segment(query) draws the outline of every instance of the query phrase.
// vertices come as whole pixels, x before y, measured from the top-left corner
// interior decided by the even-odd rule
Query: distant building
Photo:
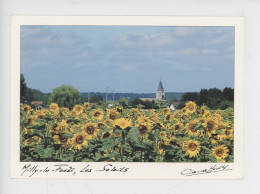
[[[174,102],[170,105],[170,109],[173,111],[177,109],[177,106],[181,103],[179,102]]]
[[[160,80],[156,95],[156,98],[140,98],[141,100],[146,101],[154,101],[161,100],[165,99],[165,95],[163,86],[161,80]]]
[[[157,91],[156,95],[156,99],[159,100],[165,99],[165,97],[164,88],[163,88],[161,80],[160,81]]]
[[[36,106],[35,107],[36,110],[44,108],[43,107],[43,101],[32,101],[31,104]]]
[[[155,98],[139,98],[143,101],[155,101],[157,99]]]
[[[31,104],[38,106],[39,105],[43,105],[43,101],[32,101]]]

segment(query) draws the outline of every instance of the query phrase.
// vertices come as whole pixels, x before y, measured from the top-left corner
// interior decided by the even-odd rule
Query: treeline
[[[206,89],[201,89],[201,91],[199,92],[188,92],[183,95],[180,101],[181,102],[178,106],[178,108],[182,108],[184,107],[186,102],[190,101],[194,101],[196,104],[201,105],[205,105],[209,107],[211,109],[221,109],[223,110],[229,107],[234,107],[234,89],[229,87],[227,87],[222,90],[216,88]]]
[[[92,102],[96,103],[102,101],[103,101],[103,97],[100,95],[91,95],[89,101],[86,95],[79,94],[81,93],[78,90],[71,86],[67,86],[63,85],[54,89],[52,93],[48,93],[48,94],[41,92],[40,90],[34,89],[27,87],[27,85],[23,74],[20,74],[20,102],[28,104],[32,106],[36,106],[32,104],[31,105],[32,101],[42,101],[45,107],[49,105],[50,103],[54,102],[58,104],[62,107],[67,107],[71,108],[76,104],[87,102]]]
[[[35,89],[34,89],[27,87],[27,85],[25,81],[24,75],[22,73],[20,76],[20,101],[21,103],[25,103],[29,104],[33,101],[41,101],[44,103],[42,104],[47,104],[49,96],[49,94],[45,94],[39,90]]]

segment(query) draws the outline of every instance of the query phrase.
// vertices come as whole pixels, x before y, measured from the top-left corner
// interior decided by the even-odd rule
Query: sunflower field
[[[120,106],[109,108],[98,107],[94,109],[90,108],[89,104],[77,105],[71,110],[53,103],[47,108],[36,110],[25,104],[21,104],[20,121],[20,160],[26,162],[38,161],[43,162],[142,162],[233,162],[234,114],[232,107],[225,110],[211,110],[204,106],[199,107],[192,101],[186,103],[186,106],[180,110],[172,111],[168,108],[162,108],[157,110],[151,109],[147,110],[134,108],[124,108]]]

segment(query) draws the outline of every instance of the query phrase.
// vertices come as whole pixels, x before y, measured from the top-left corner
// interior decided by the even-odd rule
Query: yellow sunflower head
[[[124,130],[132,126],[132,124],[131,120],[129,120],[124,118],[120,118],[115,120],[115,125],[119,127],[120,129]]]
[[[32,145],[37,145],[41,143],[42,141],[42,139],[38,136],[34,136],[32,137],[31,137],[25,140],[24,143],[25,146]]]
[[[173,127],[173,131],[177,133],[183,130],[183,124],[180,122],[178,122],[174,124]]]
[[[53,138],[55,144],[61,144],[65,146],[69,145],[68,144],[68,139],[64,134],[60,134],[58,135],[54,135]]]
[[[166,114],[171,112],[170,108],[169,107],[165,107],[167,108],[164,108],[161,110],[162,114],[166,115]]]
[[[141,116],[137,118],[137,122],[140,123],[147,123],[151,124],[151,119],[149,117],[143,116]]]
[[[52,132],[56,134],[64,133],[68,132],[69,128],[69,124],[65,121],[67,120],[63,120],[59,123],[58,123],[57,127],[51,130],[50,132]]]
[[[216,146],[216,147],[212,149],[212,155],[218,160],[224,159],[228,156],[228,152],[229,152],[228,148],[222,145],[220,145]]]
[[[185,155],[189,156],[189,158],[196,157],[198,156],[200,151],[201,147],[198,141],[194,140],[191,140],[184,142],[184,144],[183,148],[185,152]]]
[[[213,118],[210,118],[206,119],[206,120],[203,125],[205,127],[206,133],[207,136],[209,137],[213,136],[211,135],[216,133],[217,126],[218,127],[217,123]]]
[[[185,128],[187,133],[191,136],[198,136],[200,134],[200,130],[196,128],[198,121],[199,120],[194,120],[190,121],[190,122],[186,124]]]
[[[30,129],[24,128],[24,134],[28,134],[33,132],[34,130],[35,129]]]
[[[98,129],[96,125],[96,124],[89,122],[91,123],[89,123],[82,128],[83,130],[86,134],[86,139],[92,139],[96,137],[98,133]]]
[[[75,115],[79,115],[84,112],[82,111],[84,110],[82,105],[75,105],[73,109],[73,110],[75,113]]]
[[[102,120],[104,116],[104,114],[103,110],[99,109],[96,109],[92,114],[93,118],[100,120]]]
[[[168,133],[166,131],[162,131],[159,133],[161,138],[163,139],[167,139],[168,137]]]
[[[189,102],[185,104],[185,109],[186,109],[188,113],[194,113],[196,111],[197,107],[195,102],[189,101]]]
[[[162,155],[164,151],[164,150],[162,146],[163,142],[159,141],[157,145],[157,153],[160,155]]]
[[[172,121],[172,114],[169,112],[165,114],[164,120],[165,122],[169,122]]]
[[[116,110],[108,110],[107,117],[108,118],[112,120],[115,120],[118,114]]]
[[[109,138],[111,135],[109,132],[102,132],[101,139]]]
[[[139,132],[139,136],[142,138],[148,137],[148,133],[151,129],[148,123],[139,123],[135,126],[138,128]]]
[[[59,107],[57,103],[51,103],[49,108],[52,112],[56,112],[59,111]]]
[[[23,107],[22,105],[22,110],[28,113],[31,113],[32,108],[28,105],[24,105]]]
[[[73,138],[71,140],[71,149],[74,149],[72,148],[79,150],[81,150],[83,147],[84,145],[85,147],[88,146],[87,137],[86,139],[86,134],[85,132],[81,132],[76,134],[75,134]]]
[[[84,105],[85,108],[90,109],[90,104],[87,102],[85,102]]]
[[[221,134],[218,135],[219,139],[226,139],[233,140],[234,136],[234,132],[233,128],[231,129],[223,129],[221,130]]]

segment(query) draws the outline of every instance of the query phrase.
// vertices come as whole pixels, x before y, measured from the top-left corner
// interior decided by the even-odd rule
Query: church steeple
[[[158,90],[156,91],[162,91],[163,93],[164,89],[162,85],[161,81],[161,79],[158,87]]]
[[[162,85],[162,84],[161,80],[160,80],[156,95],[156,98],[157,100],[161,100],[165,98],[164,89]]]

